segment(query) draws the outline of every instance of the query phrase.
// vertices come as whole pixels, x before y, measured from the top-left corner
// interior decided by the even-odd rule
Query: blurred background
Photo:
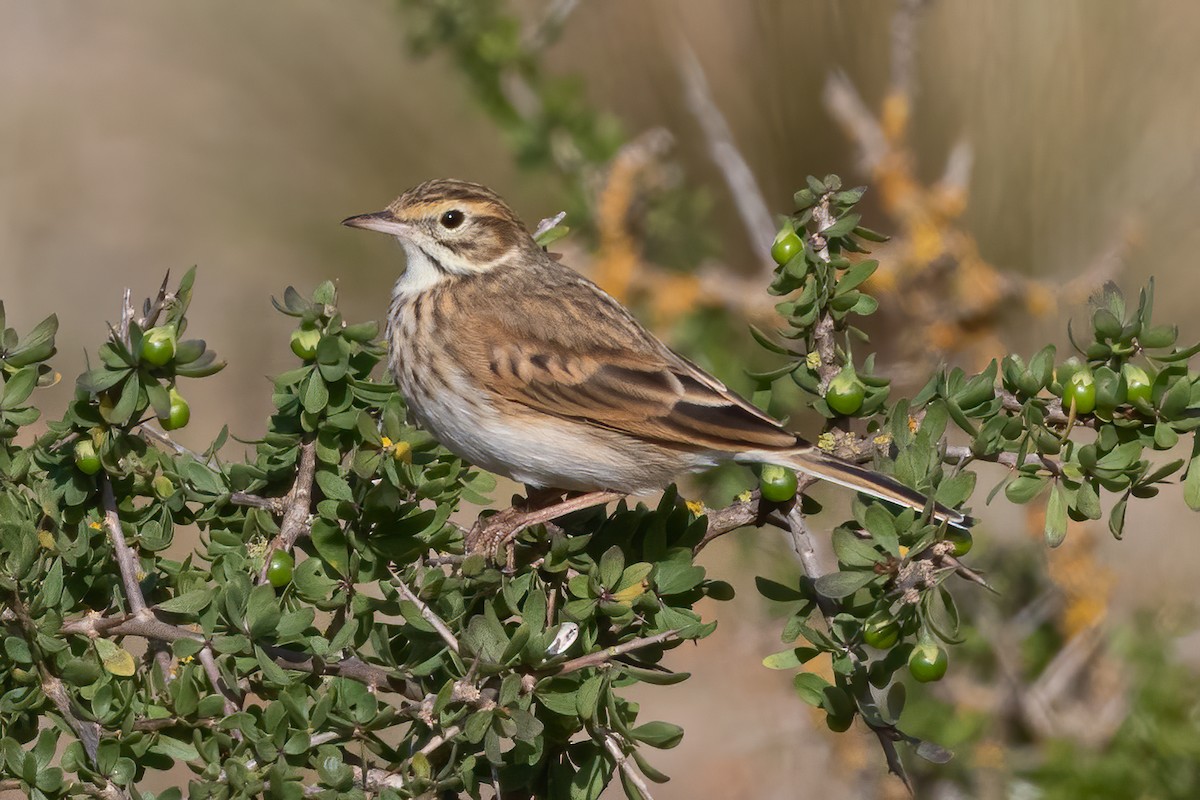
[[[894,238],[876,252],[884,264],[869,288],[882,302],[871,329],[882,373],[911,393],[939,360],[977,369],[993,357],[1054,342],[1065,353],[1067,320],[1084,320],[1088,295],[1110,280],[1131,294],[1155,276],[1158,321],[1180,324],[1183,342],[1197,339],[1200,167],[1200,6],[1185,0],[1011,0],[896,2],[873,0],[294,0],[78,3],[44,0],[0,5],[0,291],[11,325],[23,332],[52,311],[61,317],[57,368],[66,376],[47,404],[54,418],[118,312],[121,288],[148,296],[167,271],[199,265],[192,326],[230,365],[190,391],[194,421],[179,439],[202,449],[225,423],[244,439],[261,433],[271,404],[267,376],[294,366],[286,344],[292,324],[268,303],[290,283],[306,294],[323,278],[336,279],[347,318],[380,319],[404,258],[391,240],[339,227],[342,217],[380,209],[405,188],[433,176],[479,180],[504,194],[530,225],[563,209],[573,234],[553,247],[627,303],[674,345],[747,392],[746,367],[773,363],[746,333],[746,321],[771,327],[766,247],[806,174],[839,173],[847,185],[870,185],[863,223]],[[976,559],[1002,594],[955,588],[978,631],[952,653],[951,678],[911,702],[907,727],[958,752],[951,766],[912,764],[919,797],[1195,797],[1200,789],[1200,634],[1195,633],[1194,574],[1200,568],[1199,525],[1175,491],[1131,507],[1125,542],[1079,525],[1061,550],[1044,551],[1038,520],[983,499],[1001,473],[980,482]],[[764,671],[759,659],[783,646],[750,577],[794,575],[781,543],[767,530],[724,539],[705,556],[711,573],[730,577],[741,593],[733,603],[707,609],[722,625],[702,646],[673,653],[671,666],[695,673],[692,681],[645,695],[645,715],[685,725],[684,744],[651,760],[674,778],[655,797],[904,797],[865,728],[835,737],[792,693],[789,674]]]

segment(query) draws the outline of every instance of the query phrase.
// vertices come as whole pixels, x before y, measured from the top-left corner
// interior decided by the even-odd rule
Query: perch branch
[[[567,661],[546,673],[552,675],[565,675],[583,669],[598,666],[626,653],[658,644],[671,641],[679,638],[679,630],[674,629],[646,637],[642,637]]]

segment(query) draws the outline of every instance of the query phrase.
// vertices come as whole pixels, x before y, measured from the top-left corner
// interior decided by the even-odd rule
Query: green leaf
[[[837,283],[835,290],[835,295],[843,295],[855,289],[871,277],[879,266],[879,262],[875,260],[865,260],[854,265],[846,271]]]
[[[1193,450],[1194,454],[1189,463],[1186,477],[1184,481],[1184,494],[1185,502],[1192,511],[1200,511],[1200,437],[1197,436]]]
[[[938,488],[935,496],[937,501],[946,506],[951,508],[959,506],[969,498],[975,489],[977,474],[970,471],[963,471],[952,477],[942,481]]]
[[[834,552],[839,562],[852,567],[866,567],[883,560],[883,554],[878,551],[869,539],[860,538],[847,528],[839,527],[833,531],[832,540]]]
[[[190,591],[174,597],[157,605],[158,610],[174,613],[194,614],[206,608],[214,598],[214,592],[208,589]]]
[[[624,567],[624,556],[620,548],[615,545],[605,551],[600,560],[599,567],[600,584],[610,589],[616,586],[621,577]]]
[[[199,754],[195,747],[189,743],[161,734],[154,743],[149,747],[149,751],[177,761],[191,761],[199,758]]]
[[[684,730],[680,726],[660,721],[652,721],[634,728],[630,732],[631,738],[649,745],[658,749],[670,749],[678,745],[683,738]]]
[[[302,399],[302,403],[304,410],[312,414],[318,414],[327,407],[329,400],[329,393],[319,373],[314,370],[307,380]]]
[[[877,578],[873,571],[844,571],[826,574],[816,580],[815,587],[820,594],[831,599],[838,599],[849,596]]]
[[[796,675],[793,681],[796,692],[803,701],[815,707],[821,707],[824,701],[826,690],[832,686],[826,679],[814,673],[803,672]]]
[[[11,410],[17,408],[29,398],[36,383],[38,375],[37,367],[29,366],[18,370],[7,378],[3,387],[3,394],[0,400],[0,410]]]
[[[353,493],[347,481],[331,470],[320,470],[315,473],[315,482],[327,499],[353,502]]]
[[[97,638],[92,641],[104,667],[108,672],[120,677],[128,677],[134,675],[136,671],[136,666],[133,656],[119,645],[109,639]]]
[[[845,236],[855,229],[861,219],[861,215],[854,213],[846,213],[831,225],[819,232],[827,238],[833,238]]]
[[[1041,493],[1049,482],[1047,478],[1024,475],[1020,475],[1008,483],[1005,489],[1005,494],[1010,501],[1019,504],[1024,504],[1029,502]]]
[[[247,631],[251,638],[256,639],[272,636],[281,617],[281,613],[274,588],[268,584],[262,584],[255,587],[251,592],[247,603],[246,618]]]
[[[1076,492],[1075,501],[1075,507],[1079,514],[1088,519],[1097,520],[1103,515],[1098,494],[1090,482],[1084,481]]]
[[[757,590],[767,599],[778,602],[786,602],[797,601],[805,599],[805,595],[796,588],[787,586],[765,578],[756,576],[755,581]]]
[[[600,695],[605,679],[600,675],[593,675],[584,681],[575,697],[575,710],[581,719],[590,721],[594,716],[599,704]]]
[[[348,568],[348,554],[346,538],[344,533],[339,526],[323,518],[319,517],[313,520],[310,536],[315,548],[323,561],[331,567],[339,574],[345,576]]]
[[[802,646],[780,651],[766,657],[761,661],[764,667],[774,670],[788,670],[797,668],[818,655],[820,651],[815,648]]]
[[[1128,497],[1122,497],[1111,509],[1109,517],[1109,529],[1113,536],[1118,539],[1122,538]]]
[[[1065,539],[1067,528],[1067,502],[1062,488],[1056,483],[1052,485],[1046,509],[1046,515],[1044,533],[1046,543],[1051,547],[1058,547]]]

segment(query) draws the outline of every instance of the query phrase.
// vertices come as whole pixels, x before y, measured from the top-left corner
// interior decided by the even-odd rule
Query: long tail
[[[802,450],[786,452],[757,452],[754,459],[789,467],[806,474],[903,506],[923,512],[930,504],[930,500],[924,495],[892,478],[865,467],[848,462],[825,453],[813,446]],[[966,529],[974,525],[974,520],[960,512],[937,503],[932,503],[933,516],[940,522],[944,521],[955,527]]]

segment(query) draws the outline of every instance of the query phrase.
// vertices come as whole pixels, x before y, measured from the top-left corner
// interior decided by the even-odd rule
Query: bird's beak
[[[395,236],[405,236],[409,230],[409,226],[397,219],[390,211],[385,210],[380,212],[368,213],[350,217],[342,221],[341,225],[385,233]]]

